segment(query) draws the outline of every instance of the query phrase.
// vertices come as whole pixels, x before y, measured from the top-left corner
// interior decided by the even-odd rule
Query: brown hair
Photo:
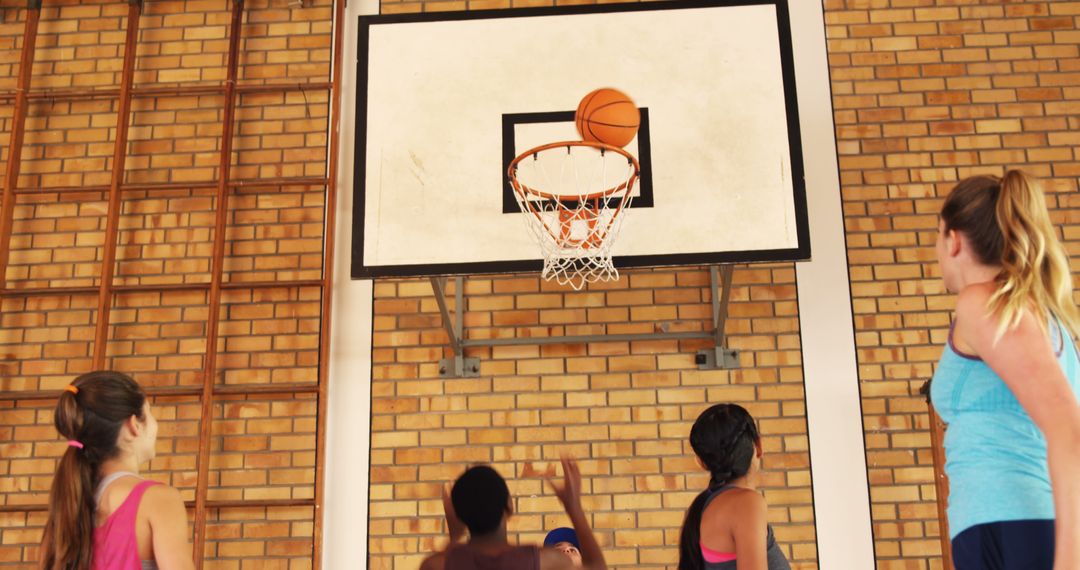
[[[41,567],[46,569],[85,570],[91,567],[96,504],[93,496],[99,480],[99,470],[102,463],[118,454],[117,440],[123,423],[133,416],[144,420],[143,407],[147,397],[137,383],[125,374],[99,370],[75,378],[70,388],[61,393],[54,414],[54,424],[61,436],[82,446],[68,445],[58,464],[49,497],[49,513],[42,540]]]
[[[965,234],[981,263],[1001,267],[997,278],[998,288],[988,301],[988,309],[1001,317],[997,338],[1018,324],[1025,310],[1031,310],[1042,327],[1047,327],[1046,317],[1051,314],[1062,320],[1074,338],[1080,331],[1080,318],[1072,294],[1072,279],[1066,252],[1057,237],[1050,219],[1043,192],[1035,181],[1019,170],[1010,170],[1001,178],[994,176],[975,176],[962,181],[948,194],[940,215],[946,230],[955,230]]]

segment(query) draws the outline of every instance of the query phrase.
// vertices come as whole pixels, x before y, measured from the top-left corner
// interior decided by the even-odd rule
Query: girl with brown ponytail
[[[694,423],[689,439],[700,465],[711,473],[709,486],[698,495],[687,510],[681,532],[678,570],[790,570],[789,563],[777,544],[771,527],[766,520],[767,506],[764,498],[758,491],[762,450],[760,438],[753,418],[744,408],[735,404],[717,404],[705,410]]]
[[[931,398],[948,427],[944,442],[950,486],[948,520],[955,566],[959,570],[992,568],[1074,570],[1080,567],[1080,362],[1073,339],[1080,330],[1067,254],[1055,234],[1041,189],[1022,172],[1013,170],[1001,177],[981,176],[963,180],[950,192],[941,210],[936,250],[946,290],[957,295],[955,316],[946,346],[931,383]]]
[[[152,568],[186,570],[194,568],[188,536],[187,513],[176,489],[139,477],[139,466],[154,458],[157,425],[144,392],[131,377],[115,372],[92,372],[78,377],[61,393],[54,415],[54,422],[59,434],[68,440],[68,446],[59,462],[50,494],[49,513],[42,540],[41,567],[46,570],[143,570]]]

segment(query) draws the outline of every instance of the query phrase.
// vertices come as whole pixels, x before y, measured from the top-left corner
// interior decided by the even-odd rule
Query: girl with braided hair
[[[696,420],[690,434],[690,442],[701,466],[711,473],[710,486],[697,496],[687,511],[681,532],[679,570],[791,570],[788,562],[777,544],[771,527],[767,522],[767,506],[764,498],[757,490],[762,452],[761,442],[754,419],[743,407],[735,404],[717,404],[704,411]]]
[[[59,434],[68,440],[68,446],[58,464],[49,499],[49,512],[42,540],[40,567],[46,570],[188,570],[194,568],[188,536],[187,513],[177,489],[142,478],[138,470],[155,456],[157,424],[143,390],[133,379],[121,373],[100,371],[85,374],[75,379],[61,394],[54,413],[54,424]]]

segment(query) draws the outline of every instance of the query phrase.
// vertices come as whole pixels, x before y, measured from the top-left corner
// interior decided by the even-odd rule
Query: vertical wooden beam
[[[193,550],[197,570],[202,568],[205,555],[208,480],[213,418],[213,402],[220,314],[225,242],[228,214],[229,179],[235,115],[239,49],[244,7],[244,0],[233,0],[232,16],[229,34],[229,47],[223,111],[223,127],[216,199],[215,228],[209,297],[209,311],[207,325],[207,343],[204,362],[201,416],[199,441]]]
[[[102,267],[99,288],[98,308],[92,365],[94,369],[104,369],[107,349],[109,320],[112,301],[112,288],[118,243],[118,230],[121,205],[121,189],[125,173],[128,137],[131,115],[132,89],[135,66],[136,49],[142,5],[141,0],[129,0],[122,74],[118,103],[116,131],[105,233]]]
[[[939,532],[943,563],[943,568],[953,568],[951,553],[951,543],[946,509],[949,490],[948,480],[944,472],[945,456],[943,445],[945,426],[943,422],[936,412],[932,404],[928,404],[931,436],[931,446],[934,464],[934,478],[939,525]]]
[[[21,154],[25,130],[25,121],[28,110],[28,100],[41,5],[40,1],[30,2],[24,29],[23,40],[12,125],[8,148],[8,159],[5,172],[4,185],[0,207],[0,291],[6,287],[6,273],[8,265],[13,227],[13,218],[16,196],[15,191],[18,181],[21,163]]]
[[[327,177],[328,181],[325,194],[323,275],[319,354],[317,418],[316,431],[315,500],[313,542],[313,569],[318,570],[322,569],[323,517],[323,508],[325,497],[326,432],[329,386],[329,364],[335,249],[336,215],[340,140],[341,82],[343,59],[345,0],[335,0],[333,42],[333,74],[331,92],[331,118]]]

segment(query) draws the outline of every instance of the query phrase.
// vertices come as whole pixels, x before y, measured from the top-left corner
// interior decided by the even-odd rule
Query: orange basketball
[[[611,88],[601,88],[593,91],[584,97],[578,106],[575,117],[576,127],[583,140],[600,142],[619,147],[624,147],[635,137],[640,124],[640,112],[636,105],[626,94]]]

